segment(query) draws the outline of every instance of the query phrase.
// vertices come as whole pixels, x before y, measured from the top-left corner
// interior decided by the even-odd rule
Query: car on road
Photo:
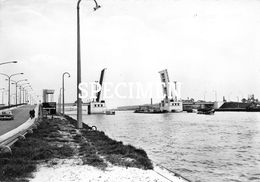
[[[4,111],[0,111],[0,120],[13,120],[14,118],[14,116],[11,110],[2,110]]]

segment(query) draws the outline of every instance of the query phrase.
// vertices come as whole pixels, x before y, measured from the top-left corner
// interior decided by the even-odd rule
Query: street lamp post
[[[20,95],[19,100],[20,100],[19,104],[23,103],[22,102],[22,96],[21,91],[22,93],[22,88],[23,87],[19,86],[20,90]]]
[[[23,103],[26,103],[28,99],[27,100],[28,92],[26,89],[28,87],[30,87],[32,89],[30,85],[27,85],[23,87]]]
[[[33,91],[31,90],[27,90],[29,89],[25,90],[25,100],[28,105],[29,102],[30,91]],[[30,87],[29,85],[30,89],[32,89],[31,86]]]
[[[4,104],[4,94],[5,88],[1,88],[0,90],[2,90],[2,94],[1,92],[2,96],[2,104]]]
[[[61,114],[61,102],[62,98],[61,100],[62,94],[62,88],[60,88],[59,99],[59,111]]]
[[[81,95],[81,90],[79,89],[79,85],[81,82],[81,60],[80,43],[80,6],[81,0],[78,0],[77,5],[77,128],[82,128],[82,99],[78,96]],[[97,4],[96,0],[94,0],[95,4],[94,11],[101,7]]]
[[[33,93],[34,95],[32,87],[30,85],[30,90],[27,90],[27,100],[29,104],[32,104],[32,100],[33,96],[32,97]]]
[[[27,91],[24,87],[24,103],[28,102],[27,101]]]
[[[17,91],[18,83],[24,81],[29,81],[26,79],[23,79],[21,80],[16,81],[12,80],[11,79],[12,83],[13,81],[16,87],[16,97],[15,102],[17,106],[18,102],[17,104],[17,98],[18,96]]]
[[[32,87],[29,88],[31,88],[30,92],[31,90],[30,96],[29,100],[30,98],[30,104],[32,105],[33,102],[32,101],[34,97],[33,98],[34,92],[34,91]]]
[[[25,96],[24,91],[25,91],[23,87],[22,88],[22,102],[24,105],[24,94]]]
[[[28,85],[30,83],[26,83],[19,85],[20,91],[20,96],[19,101],[20,99],[20,105],[22,102],[22,86],[24,85]]]
[[[0,74],[5,76],[8,77],[8,106],[10,106],[10,82],[12,76],[13,78],[13,76],[22,74],[24,73],[18,73],[10,75],[5,74],[1,73]]]
[[[16,85],[14,84],[16,83],[11,83],[11,84],[15,85],[16,88]],[[16,102],[16,98],[14,102],[15,104]],[[17,87],[16,89],[16,93],[17,93]],[[12,81],[12,80],[11,79],[11,81]],[[15,94],[15,95],[16,95],[17,94]]]
[[[68,72],[64,72],[62,78],[62,89],[63,93],[62,94],[62,113],[64,116],[64,105],[65,101],[64,92],[65,88],[64,90],[64,77],[67,73],[68,77],[70,77],[70,74]]]
[[[0,65],[8,64],[13,63],[17,63],[17,61],[8,61],[6,62],[1,62]],[[3,97],[2,96],[2,98],[3,98]]]

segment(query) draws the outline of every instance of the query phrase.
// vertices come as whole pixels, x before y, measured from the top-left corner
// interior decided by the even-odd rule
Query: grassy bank
[[[21,140],[15,143],[12,148],[12,154],[8,153],[0,154],[0,181],[27,181],[37,169],[37,165],[43,163],[47,163],[51,166],[57,164],[54,159],[63,159],[74,158],[81,159],[81,165],[90,165],[104,170],[108,165],[115,165],[127,167],[135,167],[145,169],[151,169],[153,168],[152,164],[144,150],[136,148],[130,145],[125,145],[121,142],[110,139],[104,132],[91,130],[87,125],[84,125],[84,129],[80,130],[75,129],[75,120],[67,116],[66,119],[55,118],[53,119],[44,119],[33,133],[27,135],[25,140]]]
[[[86,129],[81,132],[81,136],[76,136],[75,139],[77,139],[81,142],[81,146],[80,150],[84,153],[88,150],[91,150],[91,155],[96,153],[96,157],[92,156],[92,155],[88,157],[86,153],[86,158],[82,158],[87,164],[91,164],[93,162],[98,166],[102,167],[106,166],[107,161],[108,162],[114,165],[129,167],[135,167],[145,169],[153,169],[152,164],[146,153],[143,149],[138,149],[131,145],[124,145],[121,141],[117,141],[112,139],[107,136],[104,132],[95,130],[90,130],[91,127],[83,123],[83,127]],[[75,125],[77,121],[66,115],[66,119]],[[86,142],[82,142],[82,135],[83,137]],[[88,158],[91,160],[84,160]],[[98,157],[102,156],[103,158]]]
[[[34,133],[26,135],[26,140],[20,140],[12,146],[12,153],[0,153],[0,181],[27,181],[26,178],[31,177],[32,172],[36,171],[36,166],[41,162],[45,162],[49,161],[54,158],[66,158],[71,157],[74,153],[73,149],[67,144],[68,140],[65,139],[61,140],[61,136],[59,132],[60,128],[57,123],[61,121],[58,119],[51,120],[45,119],[39,126],[37,130],[34,130]]]

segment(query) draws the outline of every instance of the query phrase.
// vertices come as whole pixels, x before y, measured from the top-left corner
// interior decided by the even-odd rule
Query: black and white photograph
[[[260,0],[0,0],[0,182],[260,182]]]

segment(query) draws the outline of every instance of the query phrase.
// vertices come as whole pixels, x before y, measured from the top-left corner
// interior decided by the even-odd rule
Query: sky
[[[221,100],[224,95],[226,99],[236,101],[251,94],[260,99],[260,88],[259,84],[260,72],[260,1],[254,0],[108,0],[97,0],[101,7],[98,11],[93,11],[94,1],[81,0],[81,36],[82,82],[91,82],[99,79],[100,72],[103,68],[107,68],[105,81],[112,83],[111,91],[115,88],[118,83],[124,83],[137,82],[145,85],[149,83],[160,83],[160,77],[158,72],[164,69],[168,70],[171,81],[178,80],[181,84],[181,94],[183,99],[188,98],[214,100],[217,92],[217,99]],[[17,80],[27,78],[32,85],[35,95],[42,95],[42,89],[55,89],[55,101],[57,101],[63,73],[67,71],[71,74],[71,78],[65,77],[65,102],[74,102],[76,98],[76,9],[77,0],[0,0],[0,62],[12,60],[18,60],[17,64],[0,65],[0,73],[11,74],[24,71],[24,76],[17,76],[12,78]],[[106,100],[108,107],[149,103],[150,98],[120,98],[115,96]],[[7,84],[4,77],[0,76],[0,86],[6,88]],[[123,94],[129,91],[123,85],[119,90]],[[159,102],[160,98],[156,98],[153,102]]]

